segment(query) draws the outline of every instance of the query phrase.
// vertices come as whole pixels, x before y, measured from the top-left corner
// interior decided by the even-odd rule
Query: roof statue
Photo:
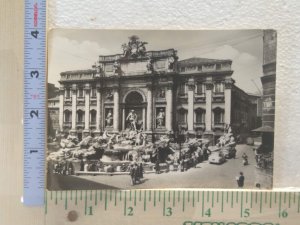
[[[145,45],[149,43],[141,41],[140,41],[138,36],[134,35],[133,35],[129,37],[129,41],[126,45],[126,43],[122,44],[123,54],[124,57],[127,58],[136,58],[146,56],[146,49]]]

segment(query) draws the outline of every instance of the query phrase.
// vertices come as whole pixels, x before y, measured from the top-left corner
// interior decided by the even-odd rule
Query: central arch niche
[[[131,92],[126,96],[125,101],[126,104],[132,104],[134,105],[143,103],[143,97],[140,93],[136,91],[133,91]]]
[[[145,105],[144,96],[138,91],[130,91],[125,97],[124,102],[123,113],[122,120],[123,118],[122,127],[123,130],[128,129],[130,129],[130,123],[128,119],[128,114],[129,116],[130,112],[135,113],[137,116],[137,124],[136,128],[139,130],[144,129],[145,123]]]

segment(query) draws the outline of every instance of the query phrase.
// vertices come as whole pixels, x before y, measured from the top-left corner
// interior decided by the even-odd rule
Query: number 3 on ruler
[[[165,215],[168,216],[172,216],[172,209],[173,208],[169,207],[167,209],[166,207]]]
[[[35,78],[38,78],[39,76],[39,71],[32,71],[31,70],[30,75],[32,79],[35,75]]]

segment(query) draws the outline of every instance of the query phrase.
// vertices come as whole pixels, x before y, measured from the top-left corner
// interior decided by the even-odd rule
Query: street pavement
[[[196,168],[192,168],[184,172],[175,172],[171,171],[166,173],[156,174],[144,174],[144,178],[141,183],[133,186],[131,186],[129,175],[99,176],[73,176],[53,175],[48,180],[48,189],[52,190],[67,189],[103,189],[107,188],[114,189],[138,189],[161,188],[237,188],[237,184],[236,177],[239,176],[239,172],[243,172],[245,177],[245,183],[244,188],[255,188],[256,181],[259,180],[267,183],[261,183],[261,188],[271,188],[271,184],[270,179],[264,179],[264,177],[256,177],[259,176],[265,176],[261,173],[257,173],[255,166],[255,156],[251,146],[245,145],[236,145],[237,154],[235,159],[229,159],[224,163],[220,165],[210,164],[206,161],[199,163]],[[249,165],[243,166],[241,154],[246,153],[248,156]]]

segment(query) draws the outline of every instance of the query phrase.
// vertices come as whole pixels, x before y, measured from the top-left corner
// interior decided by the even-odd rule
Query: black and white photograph
[[[277,32],[274,30],[117,30],[54,29],[48,35],[48,92],[47,175],[47,188],[51,190],[114,189],[212,188],[271,189],[273,178],[275,100],[276,62]]]

